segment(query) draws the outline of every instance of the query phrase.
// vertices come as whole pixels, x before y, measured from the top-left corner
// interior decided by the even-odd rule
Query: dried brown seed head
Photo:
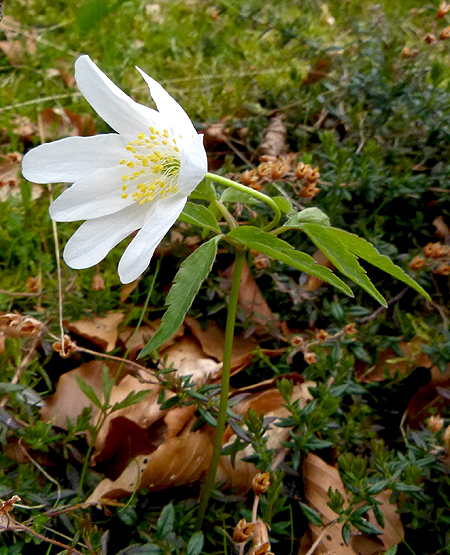
[[[105,290],[105,283],[103,278],[100,273],[96,273],[93,278],[91,286],[92,291],[98,291]]]
[[[439,36],[440,40],[446,40],[450,38],[450,26],[448,26],[441,31]]]
[[[448,264],[441,264],[435,271],[435,273],[439,275],[446,276],[450,275],[450,265]]]
[[[325,330],[321,329],[316,333],[316,337],[318,341],[325,341],[329,336],[329,335]]]
[[[430,45],[433,45],[437,43],[438,42],[436,37],[432,33],[428,33],[424,38],[424,42],[425,42]]]
[[[27,284],[26,287],[29,292],[35,293],[39,291],[39,289],[40,281],[39,276],[35,277],[30,276],[27,280]]]
[[[64,358],[68,357],[76,351],[76,343],[68,335],[64,335],[64,344],[61,343],[61,341],[56,341],[53,345],[54,351],[59,353]]]
[[[244,543],[252,537],[254,524],[250,523],[247,523],[245,519],[241,519],[236,526],[233,533],[233,541],[236,543]]]
[[[359,332],[358,331],[356,328],[356,324],[352,322],[353,323],[350,323],[344,327],[344,333],[348,335],[353,335]]]
[[[428,420],[428,426],[431,432],[435,433],[442,429],[442,428],[444,424],[443,418],[439,415],[435,416],[430,416]]]
[[[406,58],[410,56],[410,48],[408,46],[404,46],[401,53],[401,57]]]
[[[422,257],[418,255],[409,263],[410,268],[413,270],[417,270],[421,268],[422,268],[425,263],[425,259]]]
[[[266,473],[258,473],[253,479],[252,484],[252,488],[256,496],[260,496],[267,491],[270,485],[270,475],[267,471]]]
[[[312,364],[317,362],[316,354],[310,351],[304,353],[304,359],[307,364]]]
[[[440,19],[444,17],[450,10],[450,5],[445,2],[445,0],[441,2],[441,3],[436,14],[436,19]]]

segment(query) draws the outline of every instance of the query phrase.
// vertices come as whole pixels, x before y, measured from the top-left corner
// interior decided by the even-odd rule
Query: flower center
[[[125,166],[131,170],[122,176],[123,185],[122,190],[122,198],[127,199],[130,193],[134,201],[142,205],[158,198],[162,199],[178,191],[177,183],[180,166],[180,154],[175,138],[171,137],[167,129],[161,131],[149,126],[150,134],[140,133],[135,140],[128,143],[126,150],[134,156],[131,160],[121,159],[120,164]]]

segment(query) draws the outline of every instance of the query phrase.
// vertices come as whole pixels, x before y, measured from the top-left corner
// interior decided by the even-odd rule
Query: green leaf
[[[385,555],[396,555],[397,553],[397,545],[398,544],[394,545],[385,552]]]
[[[311,523],[316,526],[323,526],[323,523],[321,518],[319,514],[313,509],[304,503],[300,502],[300,507],[304,515],[307,519]]]
[[[128,394],[125,399],[117,403],[112,407],[111,412],[114,412],[140,402],[148,396],[153,390],[146,390],[137,392],[133,391]]]
[[[309,207],[311,208],[306,208],[300,211],[296,210],[291,211],[287,216],[288,220],[283,226],[289,228],[297,228],[301,227],[304,223],[314,223],[320,225],[326,226],[330,226],[330,221],[327,215],[319,209],[315,207]]]
[[[202,245],[187,258],[182,264],[174,279],[174,282],[166,300],[168,308],[162,319],[160,328],[144,348],[139,355],[140,358],[150,353],[156,349],[174,334],[182,323],[186,314],[190,307],[204,280],[211,270],[217,251],[217,244],[222,236],[215,236],[207,242]]]
[[[374,534],[379,535],[383,533],[374,525],[364,518],[359,517],[357,518],[351,519],[351,522],[355,528],[366,534]]]
[[[113,388],[115,383],[115,378],[110,377],[108,368],[105,364],[102,371],[102,387],[104,398],[104,405],[109,406],[111,394]]]
[[[85,382],[85,380],[78,375],[74,374],[75,379],[79,387],[87,398],[95,405],[101,409],[103,409],[103,405],[97,396],[93,388]]]
[[[341,242],[336,233],[338,229],[314,224],[302,224],[301,228],[325,255],[339,270],[374,297],[382,306],[387,306],[385,299],[378,291],[367,276],[366,272],[359,264],[357,258],[352,252],[347,249],[345,244]]]
[[[259,201],[254,197],[248,193],[231,188],[227,188],[223,193],[220,198],[221,202],[230,202],[244,204],[251,206],[255,206]]]
[[[292,205],[291,203],[286,197],[282,196],[276,196],[272,197],[272,199],[277,205],[282,213],[287,214],[289,214],[292,210]]]
[[[348,250],[356,255],[408,285],[423,295],[426,299],[431,300],[429,294],[413,279],[398,266],[393,263],[387,256],[380,254],[372,244],[354,234],[335,228],[331,228],[334,234],[345,246]]]
[[[188,202],[179,218],[182,221],[202,227],[217,233],[221,233],[221,232],[214,214],[205,206]]]
[[[295,250],[291,245],[271,234],[251,226],[242,226],[234,229],[225,236],[247,247],[281,261],[311,275],[318,277],[324,281],[333,285],[348,295],[353,296],[351,289],[328,269],[316,263],[313,258],[306,254]]]
[[[214,201],[218,199],[218,196],[214,187],[211,181],[204,179],[189,196],[190,199],[198,199],[203,200]]]
[[[350,542],[351,532],[351,528],[350,523],[347,522],[343,525],[342,530],[342,537],[346,545],[348,546]]]
[[[203,550],[204,540],[203,532],[197,530],[190,539],[187,546],[186,555],[200,555],[202,548]]]
[[[164,507],[158,520],[156,533],[158,537],[165,539],[173,529],[175,518],[175,511],[172,502]]]

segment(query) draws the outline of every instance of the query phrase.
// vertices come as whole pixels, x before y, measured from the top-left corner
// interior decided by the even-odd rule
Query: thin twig
[[[336,523],[336,519],[323,526],[321,532],[311,547],[306,554],[307,555],[312,555],[318,546],[322,541],[324,536],[326,533],[328,528],[332,525]]]
[[[68,551],[68,555],[74,554],[77,555],[83,555],[82,553],[73,547],[69,546],[58,541],[46,537],[40,534],[23,524],[18,522],[11,518],[12,522],[19,527],[23,529],[32,535],[46,542],[51,543]]]
[[[12,297],[39,297],[43,295],[43,291],[35,292],[14,292],[2,289],[0,289],[0,294],[5,294]]]
[[[360,318],[355,318],[356,322],[360,324],[364,324],[375,319],[382,311],[386,310],[391,304],[395,303],[401,299],[408,290],[410,288],[406,287],[397,294],[397,295],[388,301],[388,307],[381,306],[368,316]]]

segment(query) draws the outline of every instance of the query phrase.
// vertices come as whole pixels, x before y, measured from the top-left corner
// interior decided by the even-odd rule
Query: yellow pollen
[[[126,162],[125,158],[124,160],[123,158],[120,162],[120,165],[124,165]]]
[[[122,177],[122,181],[126,181],[128,179],[128,175],[123,175]]]
[[[179,148],[178,147],[174,147],[174,150],[177,152],[179,152]]]
[[[130,162],[127,163],[127,166],[131,168],[134,168],[135,167],[135,163],[134,163],[130,161]]]
[[[138,135],[138,139],[142,140],[143,139],[145,138],[145,134],[143,133],[139,133]]]
[[[155,132],[155,128],[153,127],[149,127],[149,130],[152,131],[150,132],[154,134]]]
[[[127,199],[128,198],[128,194],[122,194],[121,198],[123,199]]]
[[[128,185],[123,185],[122,188],[123,191],[126,191],[128,187],[126,186]]]

